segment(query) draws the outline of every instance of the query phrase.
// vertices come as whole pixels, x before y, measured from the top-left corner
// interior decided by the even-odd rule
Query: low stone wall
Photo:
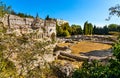
[[[105,61],[111,58],[112,56],[113,55],[109,56],[98,57],[96,56],[80,56],[72,54],[66,53],[65,53],[61,51],[60,54],[60,55],[68,57],[74,59],[78,61],[89,61],[90,62],[94,60],[103,61]]]

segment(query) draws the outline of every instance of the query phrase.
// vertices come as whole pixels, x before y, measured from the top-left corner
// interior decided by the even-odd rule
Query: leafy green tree
[[[104,35],[108,35],[109,34],[109,30],[107,26],[102,27],[98,27],[94,26],[93,29],[93,34]]]
[[[62,36],[63,32],[63,30],[61,26],[56,25],[56,28],[57,36]]]
[[[88,22],[87,20],[84,24],[84,35],[88,35]]]
[[[113,53],[115,57],[116,55],[116,57],[120,62],[120,42],[116,43],[118,44],[114,44],[116,45],[112,48],[114,48]]]
[[[50,18],[48,14],[45,19],[45,20],[49,20]]]
[[[120,25],[118,25],[117,30],[119,33],[120,31]]]
[[[81,34],[83,34],[83,32],[81,26],[78,26],[76,30],[78,32],[76,33],[80,35]]]
[[[117,31],[117,29],[118,25],[116,24],[112,24],[108,25],[109,32],[110,31]]]
[[[4,11],[6,12],[4,13],[11,14],[12,8],[11,6],[7,6],[5,5]]]
[[[69,35],[73,35],[73,34],[72,31],[73,33],[73,28],[71,27],[69,27],[68,32],[71,34]]]
[[[93,30],[93,26],[90,22],[88,25],[88,34],[91,35],[92,35]]]
[[[46,20],[55,20],[56,22],[56,19],[54,18],[50,18],[50,16],[48,14],[45,19]]]
[[[93,26],[90,22],[89,24],[87,20],[84,25],[84,34],[87,35],[92,35],[93,31]]]
[[[58,36],[70,36],[71,35],[70,32],[71,34],[71,29],[69,25],[69,23],[64,23],[66,24],[62,24],[61,26],[56,25],[57,35]]]
[[[70,26],[69,23],[65,23],[61,25],[62,29],[65,30],[69,30]]]
[[[68,37],[70,36],[70,32],[69,34],[68,30],[64,30],[66,31],[63,31],[63,36]]]
[[[3,17],[6,12],[5,10],[7,8],[5,7],[6,5],[0,0],[0,17]]]
[[[104,26],[103,29],[103,33],[104,35],[108,35],[109,31],[108,27],[106,26]]]
[[[11,14],[16,15],[18,14],[13,10],[11,10]]]
[[[35,18],[31,15],[28,15],[24,13],[18,12],[20,13],[17,13],[13,11],[12,14],[22,17],[33,18]]]
[[[93,34],[97,34],[97,28],[94,24],[93,30]]]
[[[80,25],[76,25],[75,24],[71,25],[71,35],[78,35],[82,34],[82,29]]]
[[[115,15],[119,17],[120,15],[120,5],[118,3],[116,6],[112,7],[109,8],[110,13],[109,14],[110,16]],[[110,19],[110,18],[109,17],[109,19]]]

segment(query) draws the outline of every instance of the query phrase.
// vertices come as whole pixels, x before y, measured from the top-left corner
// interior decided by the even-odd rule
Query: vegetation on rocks
[[[10,33],[7,32],[7,28],[3,25],[1,23],[0,30],[0,77],[5,78],[10,78],[8,77],[17,78],[21,77],[30,78],[44,78],[50,73],[48,73],[49,71],[47,70],[50,70],[49,65],[44,58],[44,54],[46,54],[50,52],[50,50],[48,49],[46,49],[44,48],[50,44],[52,43],[48,42],[41,42],[34,39],[33,39],[31,34],[22,34],[22,36],[17,36],[13,33],[12,32]]]

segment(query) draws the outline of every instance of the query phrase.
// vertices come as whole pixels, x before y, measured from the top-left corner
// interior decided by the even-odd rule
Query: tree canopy
[[[83,33],[82,30],[82,29],[80,25],[76,25],[74,24],[70,26],[69,23],[65,23],[60,26],[56,25],[57,35],[58,36],[64,36],[62,37],[73,35],[81,35]]]
[[[92,35],[93,31],[93,26],[90,22],[89,24],[87,20],[84,24],[84,35]]]
[[[105,20],[108,21],[110,20],[112,16],[116,15],[116,16],[120,17],[120,5],[118,4],[114,6],[109,8],[109,17]]]

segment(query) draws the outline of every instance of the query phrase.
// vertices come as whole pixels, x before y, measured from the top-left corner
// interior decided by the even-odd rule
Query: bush
[[[70,32],[69,34],[68,30],[64,30],[66,31],[63,31],[63,36],[68,37],[70,36]]]
[[[73,75],[73,78],[106,78],[107,74],[106,74],[109,68],[107,66],[103,66],[100,62],[96,61],[91,62],[93,63],[84,62],[82,67],[78,69],[76,69]]]
[[[97,61],[93,61],[92,63],[84,62],[82,68],[77,69],[74,71],[73,78],[119,78],[120,76],[120,42],[118,42],[118,44],[117,42],[113,48],[113,55],[116,57],[114,59],[110,59],[108,63],[106,65],[102,65],[102,63]]]
[[[114,50],[113,49],[113,54],[120,62],[120,42],[118,42],[118,44],[117,42],[113,48]]]

